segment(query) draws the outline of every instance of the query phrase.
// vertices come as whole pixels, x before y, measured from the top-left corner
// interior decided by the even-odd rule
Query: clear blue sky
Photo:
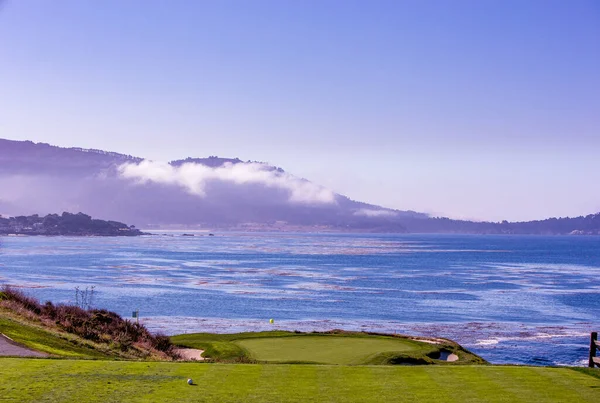
[[[196,156],[217,155],[267,161],[355,199],[392,207],[474,219],[526,219],[600,212],[600,0],[345,1],[234,1],[8,0],[0,3],[0,137],[110,150],[162,160]]]

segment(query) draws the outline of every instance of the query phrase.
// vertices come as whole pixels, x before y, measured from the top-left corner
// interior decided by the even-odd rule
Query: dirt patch
[[[49,356],[48,354],[32,350],[25,347],[14,341],[8,337],[0,333],[0,356],[8,356],[31,357],[45,357]]]

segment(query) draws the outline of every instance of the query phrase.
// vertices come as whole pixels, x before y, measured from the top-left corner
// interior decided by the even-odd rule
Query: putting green
[[[310,362],[324,364],[337,364],[341,365],[356,364],[361,364],[367,361],[369,357],[377,354],[391,352],[403,353],[418,350],[420,345],[410,340],[391,338],[361,338],[326,336],[299,336],[297,337],[261,338],[238,340],[234,342],[247,351],[250,357],[259,361],[274,362]]]
[[[438,345],[394,335],[372,334],[357,332],[334,331],[321,333],[307,333],[278,331],[229,334],[220,334],[200,333],[179,335],[171,337],[173,343],[180,346],[204,350],[203,356],[207,359],[220,362],[241,363],[255,362],[266,363],[310,363],[344,365],[388,365],[411,364],[459,365],[474,364],[485,364],[484,360],[448,340],[441,340]],[[435,359],[441,351],[448,351],[459,355],[459,362],[446,362]]]

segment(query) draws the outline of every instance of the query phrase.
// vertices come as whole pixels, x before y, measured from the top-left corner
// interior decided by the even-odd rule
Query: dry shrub
[[[42,307],[37,299],[28,296],[21,291],[14,288],[8,286],[4,286],[2,290],[0,299],[17,302],[21,305],[26,309],[36,314],[41,314]]]
[[[152,347],[156,349],[157,350],[167,353],[171,352],[173,350],[173,346],[170,341],[169,337],[163,334],[157,334],[149,341],[151,341]]]
[[[0,300],[0,307],[4,308],[15,313],[20,316],[25,318],[31,321],[36,322],[40,320],[39,316],[24,307],[19,302],[8,300]]]
[[[83,309],[78,306],[62,304],[55,305],[48,301],[42,305],[37,299],[27,296],[21,291],[5,286],[0,292],[0,304],[5,307],[29,319],[38,321],[51,322],[65,331],[79,336],[85,339],[104,344],[114,345],[123,352],[131,350],[135,344],[142,346],[147,346],[154,350],[165,353],[174,358],[173,347],[168,337],[162,334],[152,335],[146,327],[140,324],[124,319],[117,313],[102,309]]]

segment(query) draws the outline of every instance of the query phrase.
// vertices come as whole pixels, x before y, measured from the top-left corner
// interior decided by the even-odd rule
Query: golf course
[[[35,299],[21,299],[20,294],[4,291],[0,312],[0,402],[284,402],[324,401],[333,402],[600,402],[600,373],[599,369],[508,366],[491,365],[451,340],[333,330],[328,332],[310,333],[279,331],[227,334],[199,333],[174,336],[166,340],[142,332],[143,328],[104,311],[92,310],[85,311],[62,307],[56,312],[47,304],[41,310]],[[202,350],[202,361],[186,361],[177,353],[182,348]],[[95,339],[97,332],[109,332],[116,329],[139,332],[139,339],[125,343],[121,333],[103,333]],[[81,315],[82,325],[75,326],[70,333],[60,321],[64,313],[72,322],[77,314]],[[46,312],[52,313],[56,319],[49,320]],[[92,329],[87,326],[93,323],[101,324]]]
[[[195,402],[298,402],[314,401],[337,402],[597,402],[600,398],[600,371],[594,369],[505,366],[490,365],[449,340],[443,344],[443,348],[456,353],[460,360],[449,362],[428,357],[440,349],[440,345],[399,337],[356,333],[302,334],[287,332],[246,333],[225,335],[203,333],[174,336],[173,342],[182,346],[205,349],[204,355],[213,355],[205,362],[131,360],[100,355],[93,347],[74,343],[38,329],[5,319],[0,322],[0,331],[8,330],[22,346],[36,346],[42,351],[50,352],[48,358],[0,357],[0,402],[158,402],[162,401]],[[402,360],[431,365],[388,365]],[[187,379],[192,379],[194,385],[188,385]]]

